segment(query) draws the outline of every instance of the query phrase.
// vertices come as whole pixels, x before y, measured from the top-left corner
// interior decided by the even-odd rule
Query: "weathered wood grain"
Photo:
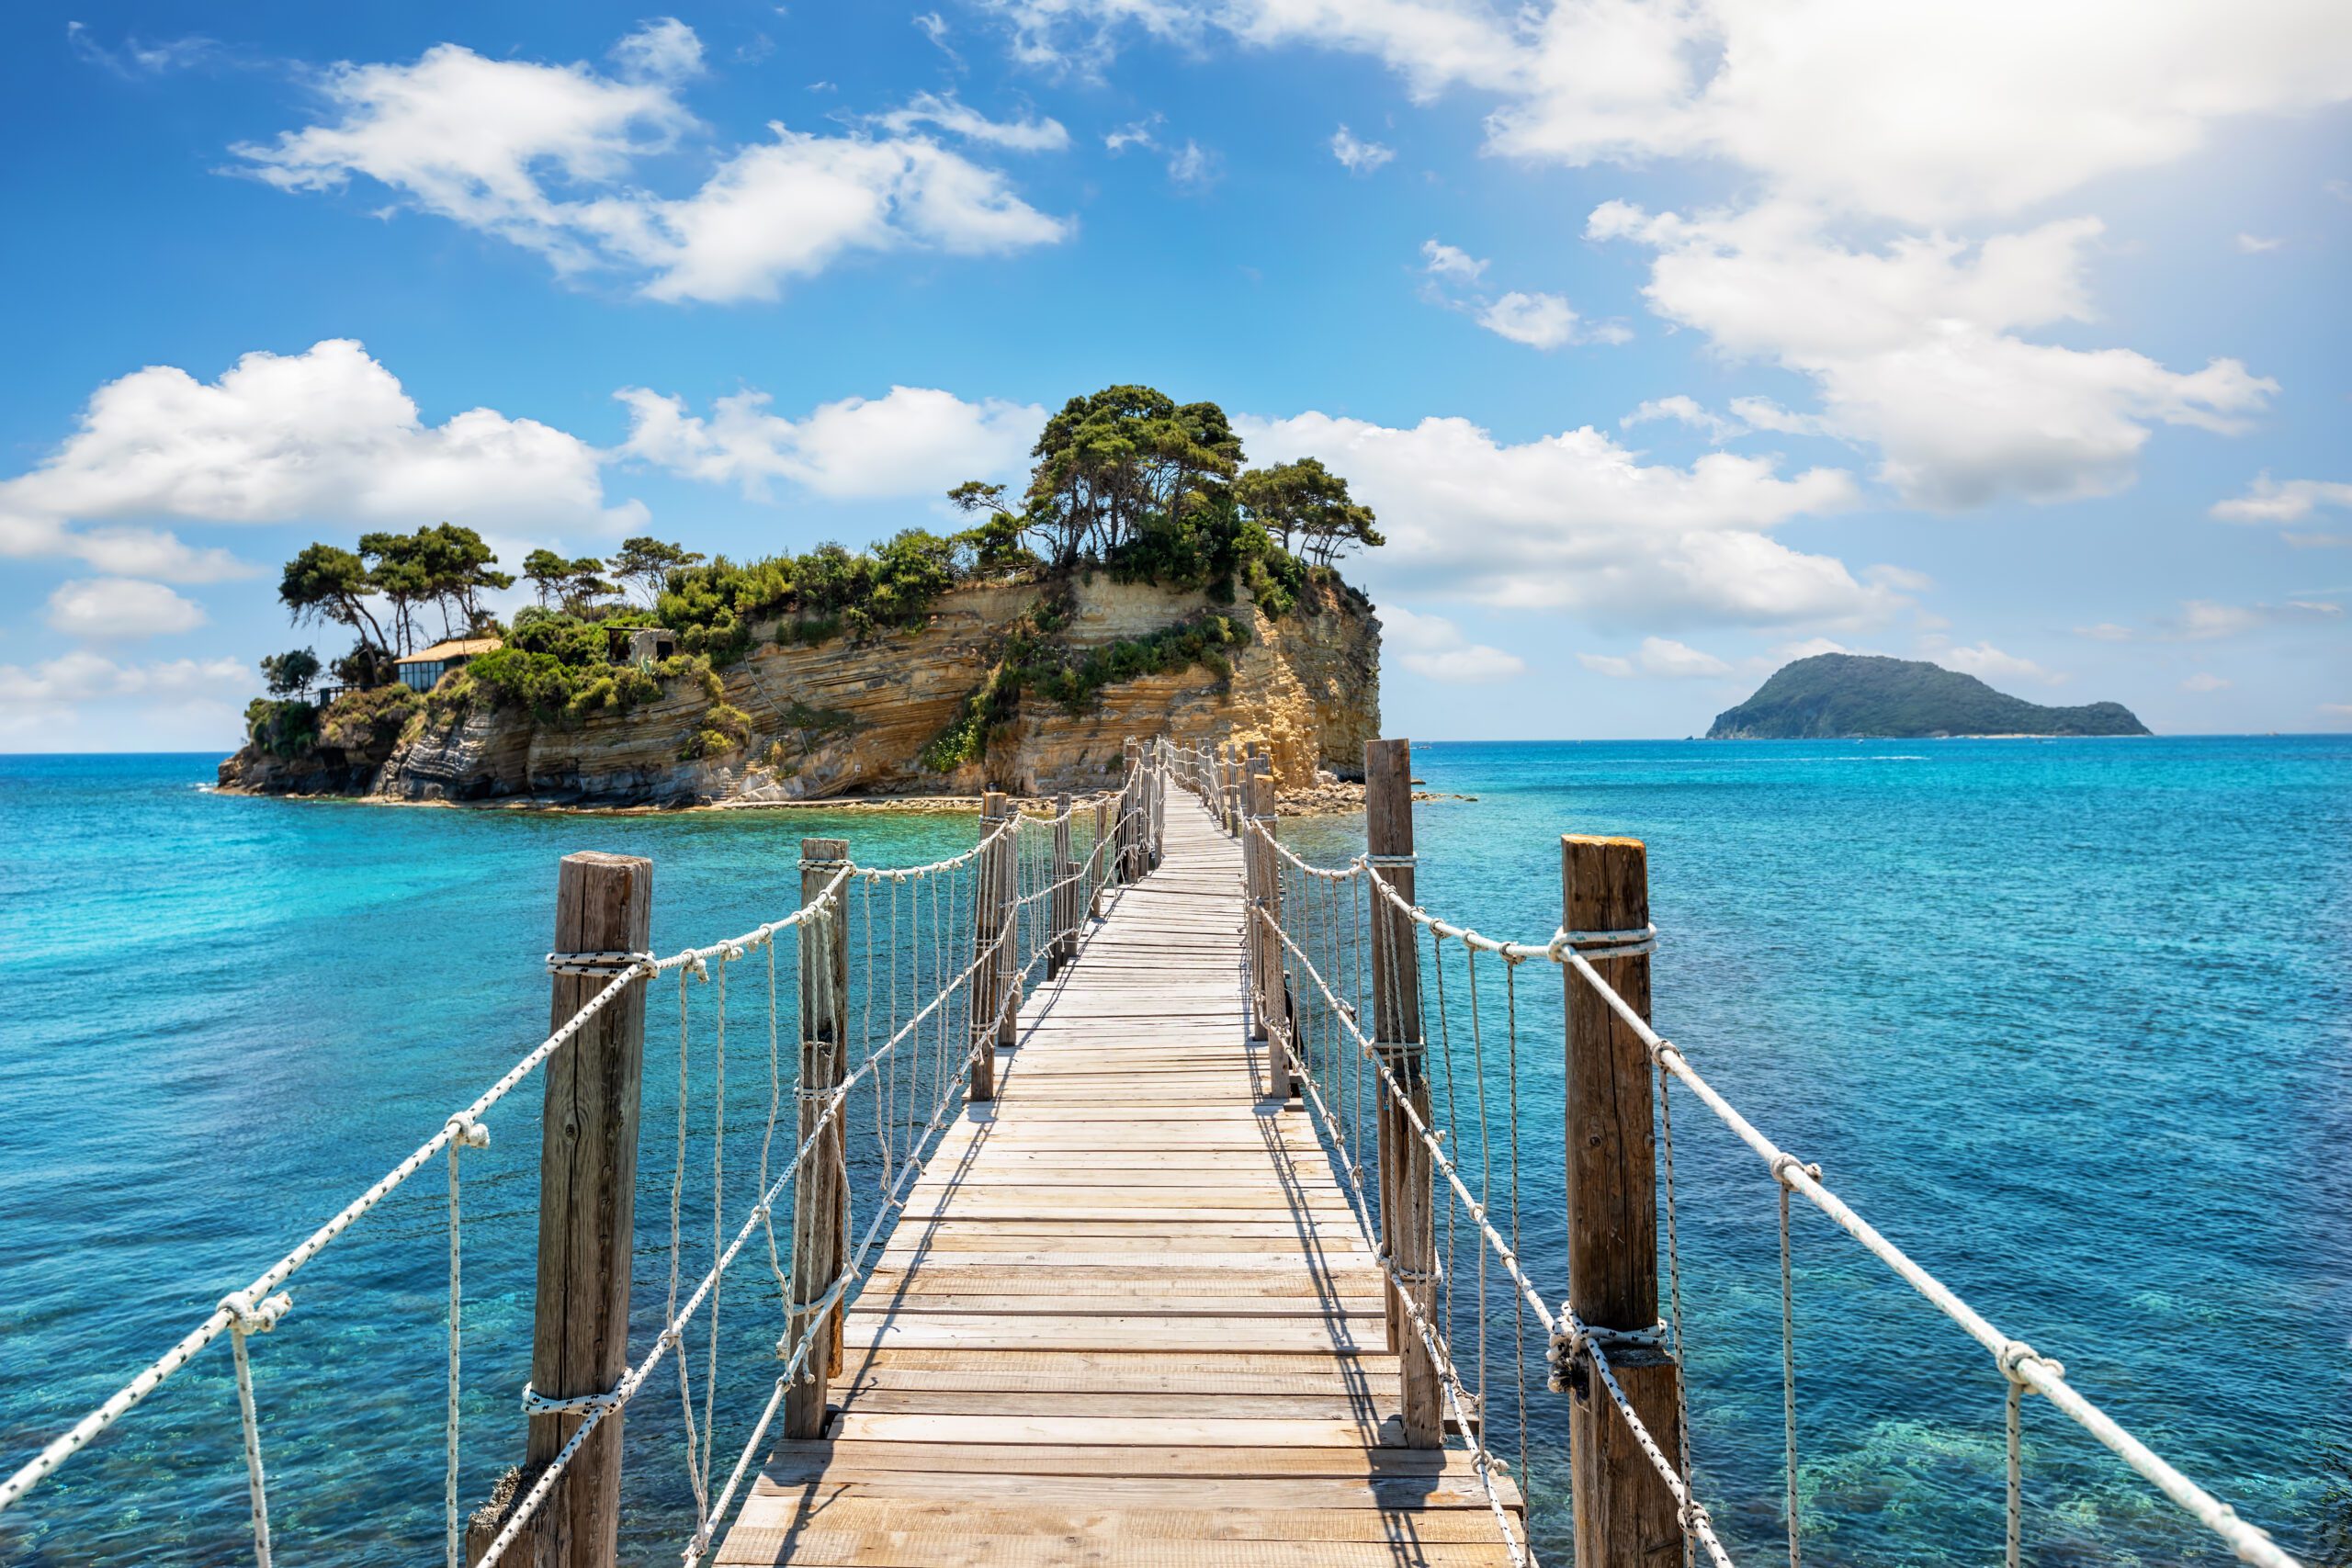
[[[1398,1404],[1402,1366],[1385,1332],[1383,1275],[1351,1201],[1303,1109],[1266,1095],[1268,1045],[1250,1039],[1242,850],[1189,795],[1166,800],[1162,861],[1148,874],[1148,836],[1112,828],[1116,872],[1136,881],[1108,890],[1054,977],[1021,1002],[1012,1048],[994,1053],[991,1101],[972,1104],[943,1137],[845,1314],[843,1359],[822,1437],[779,1443],[752,1488],[716,1561],[842,1568],[1509,1568],[1504,1540],[1465,1450],[1411,1447]],[[1241,806],[1247,772],[1232,765],[1227,807]]]

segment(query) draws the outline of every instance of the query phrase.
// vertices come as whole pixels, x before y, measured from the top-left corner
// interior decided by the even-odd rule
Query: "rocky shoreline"
[[[263,790],[225,784],[210,786],[210,793],[234,796],[375,807],[430,808],[590,816],[645,816],[703,812],[797,811],[846,813],[976,813],[982,804],[976,795],[852,796],[787,799],[742,798],[684,804],[579,804],[527,796],[473,800],[424,799],[384,795],[356,795],[330,791]],[[1355,815],[1363,810],[1363,785],[1328,778],[1306,788],[1278,793],[1279,814],[1289,817]],[[1050,795],[1016,796],[1015,807],[1030,815],[1050,815],[1056,803]],[[1477,796],[1416,790],[1415,801],[1476,801]]]
[[[1270,757],[1282,792],[1322,799],[1320,781],[1351,769],[1378,728],[1378,626],[1365,600],[1336,586],[1278,616],[1262,612],[1246,592],[1218,606],[1201,596],[1097,577],[1073,582],[1060,639],[1073,660],[1098,649],[1131,650],[1209,615],[1225,617],[1238,636],[1216,657],[1166,670],[1147,665],[1070,703],[1030,695],[993,723],[979,753],[934,761],[941,740],[974,711],[1001,671],[1005,646],[1037,604],[1035,584],[975,585],[944,594],[922,627],[865,638],[838,636],[809,644],[769,626],[749,652],[700,676],[663,676],[660,696],[574,716],[540,716],[475,688],[457,671],[396,725],[344,724],[340,705],[321,715],[317,744],[280,754],[256,738],[220,768],[223,791],[415,802],[606,808],[814,805],[831,807],[849,798],[926,810],[998,784],[1028,797],[1098,790],[1119,777],[1125,738],[1167,734],[1182,742],[1256,742]],[[738,731],[728,745],[710,746],[710,714],[725,714]]]

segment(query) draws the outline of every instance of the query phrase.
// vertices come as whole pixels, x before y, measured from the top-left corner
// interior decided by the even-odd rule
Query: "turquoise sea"
[[[1415,750],[1429,787],[1478,797],[1419,807],[1422,903],[1495,935],[1542,939],[1558,922],[1558,832],[1624,831],[1650,842],[1658,1024],[1745,1113],[1996,1323],[2063,1361],[2081,1390],[2312,1562],[2352,1562],[2352,738],[2026,742],[1430,744]],[[658,949],[729,936],[791,907],[800,836],[840,833],[867,864],[910,863],[969,845],[969,817],[801,812],[581,817],[234,799],[206,794],[211,757],[0,757],[0,1468],[13,1468],[434,1130],[541,1035],[555,861],[585,847],[651,855]],[[254,1345],[280,1563],[417,1562],[439,1558],[447,1189],[436,1167],[401,1190],[299,1277],[286,1324]],[[2000,1559],[2003,1384],[1981,1351],[1821,1218],[1800,1207],[1795,1229],[1802,1483],[1810,1563],[1982,1564]],[[1702,1489],[1740,1562],[1782,1552],[1779,1278],[1773,1185],[1750,1154],[1685,1098],[1675,1124],[1693,1430]],[[227,1349],[217,1346],[0,1521],[0,1562],[48,1565],[250,1561],[243,1465]],[[468,1157],[465,1498],[474,1501],[520,1450],[538,1138],[535,1086],[492,1114],[492,1148]],[[2037,1563],[2222,1562],[2199,1530],[2057,1416],[2028,1402],[2029,1558]],[[1557,1271],[1558,981],[1527,987],[1520,1068],[1529,1251],[1544,1279]],[[628,1416],[630,1560],[671,1562],[693,1515],[668,1371]],[[773,1379],[774,1307],[750,1284],[726,1302],[722,1450]],[[660,1032],[650,1049],[647,1173],[639,1205],[639,1315],[658,1324],[670,1193]],[[1565,1559],[1565,1412],[1536,1374],[1528,1436],[1539,1549]],[[1285,828],[1315,859],[1352,853],[1357,829],[1338,818]],[[764,1032],[737,1075],[764,1102]],[[1517,1459],[1504,1393],[1490,1393],[1498,1445]]]

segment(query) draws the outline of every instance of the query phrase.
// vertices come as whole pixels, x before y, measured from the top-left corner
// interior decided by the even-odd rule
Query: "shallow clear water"
[[[1542,937],[1558,922],[1558,832],[1629,831],[1650,841],[1658,1023],[1756,1122],[2005,1328],[2059,1358],[2090,1397],[2306,1555],[2344,1558],[2352,1518],[2352,742],[2290,738],[2099,742],[1453,744],[1416,749],[1430,786],[1479,796],[1419,807],[1422,903],[1499,936]],[[420,1140],[539,1036],[555,860],[581,847],[652,855],[657,948],[734,933],[793,903],[799,836],[841,833],[866,863],[910,863],[968,845],[968,817],[797,813],[575,818],[232,799],[201,793],[209,758],[0,758],[0,1463],[25,1457]],[[406,1562],[438,1556],[446,1186],[427,1171],[302,1272],[287,1325],[254,1347],[281,1562]],[[1982,1563],[1999,1558],[2002,1384],[1979,1350],[1820,1218],[1797,1213],[1798,1354],[1808,1562]],[[1780,1551],[1779,1291],[1773,1188],[1751,1155],[1685,1100],[1675,1125],[1695,1450],[1704,1488],[1740,1561]],[[0,1521],[0,1561],[44,1563],[232,1561],[243,1548],[244,1489],[227,1354],[216,1348]],[[492,1117],[492,1150],[468,1157],[467,1499],[520,1448],[514,1393],[526,1377],[537,1096],[526,1090]],[[2035,1561],[2218,1561],[2192,1526],[2064,1422],[2029,1404],[2030,1551]],[[1526,987],[1520,1081],[1530,1256],[1558,1280],[1557,1165],[1534,1141],[1558,1122],[1557,981]],[[631,1558],[669,1562],[693,1504],[676,1459],[678,1399],[666,1373],[628,1422]],[[775,1314],[748,1290],[723,1320],[735,1418],[767,1391]],[[1539,1391],[1529,1416],[1539,1545],[1561,1556],[1564,1413]],[[639,1208],[639,1321],[660,1322],[669,1168],[654,1151]],[[1334,820],[1285,829],[1320,859],[1351,850],[1353,826]]]

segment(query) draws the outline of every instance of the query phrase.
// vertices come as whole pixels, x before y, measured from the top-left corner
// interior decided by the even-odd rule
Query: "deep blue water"
[[[1422,903],[1499,936],[1542,938],[1558,922],[1558,832],[1627,831],[1650,843],[1658,1023],[1748,1116],[2002,1326],[2059,1359],[2088,1395],[2307,1557],[2345,1561],[2352,1518],[2352,744],[2341,737],[2061,742],[1449,744],[1416,749],[1428,784],[1479,797],[1419,807]],[[793,904],[799,836],[841,833],[866,863],[912,863],[969,843],[968,817],[787,813],[584,818],[232,799],[202,793],[209,758],[0,758],[0,1463],[12,1467],[408,1150],[539,1037],[555,860],[574,848],[648,853],[656,861],[655,945],[665,951],[741,931]],[[446,1186],[433,1168],[298,1277],[295,1312],[254,1349],[281,1562],[412,1562],[438,1555]],[[1795,1241],[1807,1560],[1977,1564],[1999,1559],[2002,1385],[1980,1350],[1802,1204]],[[1676,1146],[1694,1439],[1703,1490],[1742,1562],[1780,1551],[1779,1287],[1772,1182],[1695,1101],[1676,1100]],[[0,1522],[0,1562],[219,1562],[243,1551],[243,1479],[226,1348],[215,1348]],[[537,1095],[529,1088],[492,1115],[492,1149],[468,1158],[467,1499],[518,1453],[528,1327]],[[2040,1561],[2218,1562],[2193,1526],[2060,1418],[2029,1403],[2030,1555]],[[1542,1279],[1558,1273],[1559,981],[1522,970],[1519,1080],[1528,1251]],[[629,1415],[631,1554],[667,1562],[692,1507],[678,1464],[676,1387]],[[670,1160],[659,1032],[650,1049],[638,1303],[658,1323]],[[1561,1557],[1565,1417],[1537,1374],[1529,1433],[1541,1545]],[[728,1303],[729,1415],[765,1393],[775,1314],[749,1288]],[[1285,829],[1319,860],[1356,847],[1350,822]],[[750,1069],[739,1034],[730,1081],[765,1101],[763,1037]],[[1517,1441],[1509,1394],[1489,1382],[1490,1420],[1507,1453]],[[1457,1345],[1476,1314],[1456,1299]]]

